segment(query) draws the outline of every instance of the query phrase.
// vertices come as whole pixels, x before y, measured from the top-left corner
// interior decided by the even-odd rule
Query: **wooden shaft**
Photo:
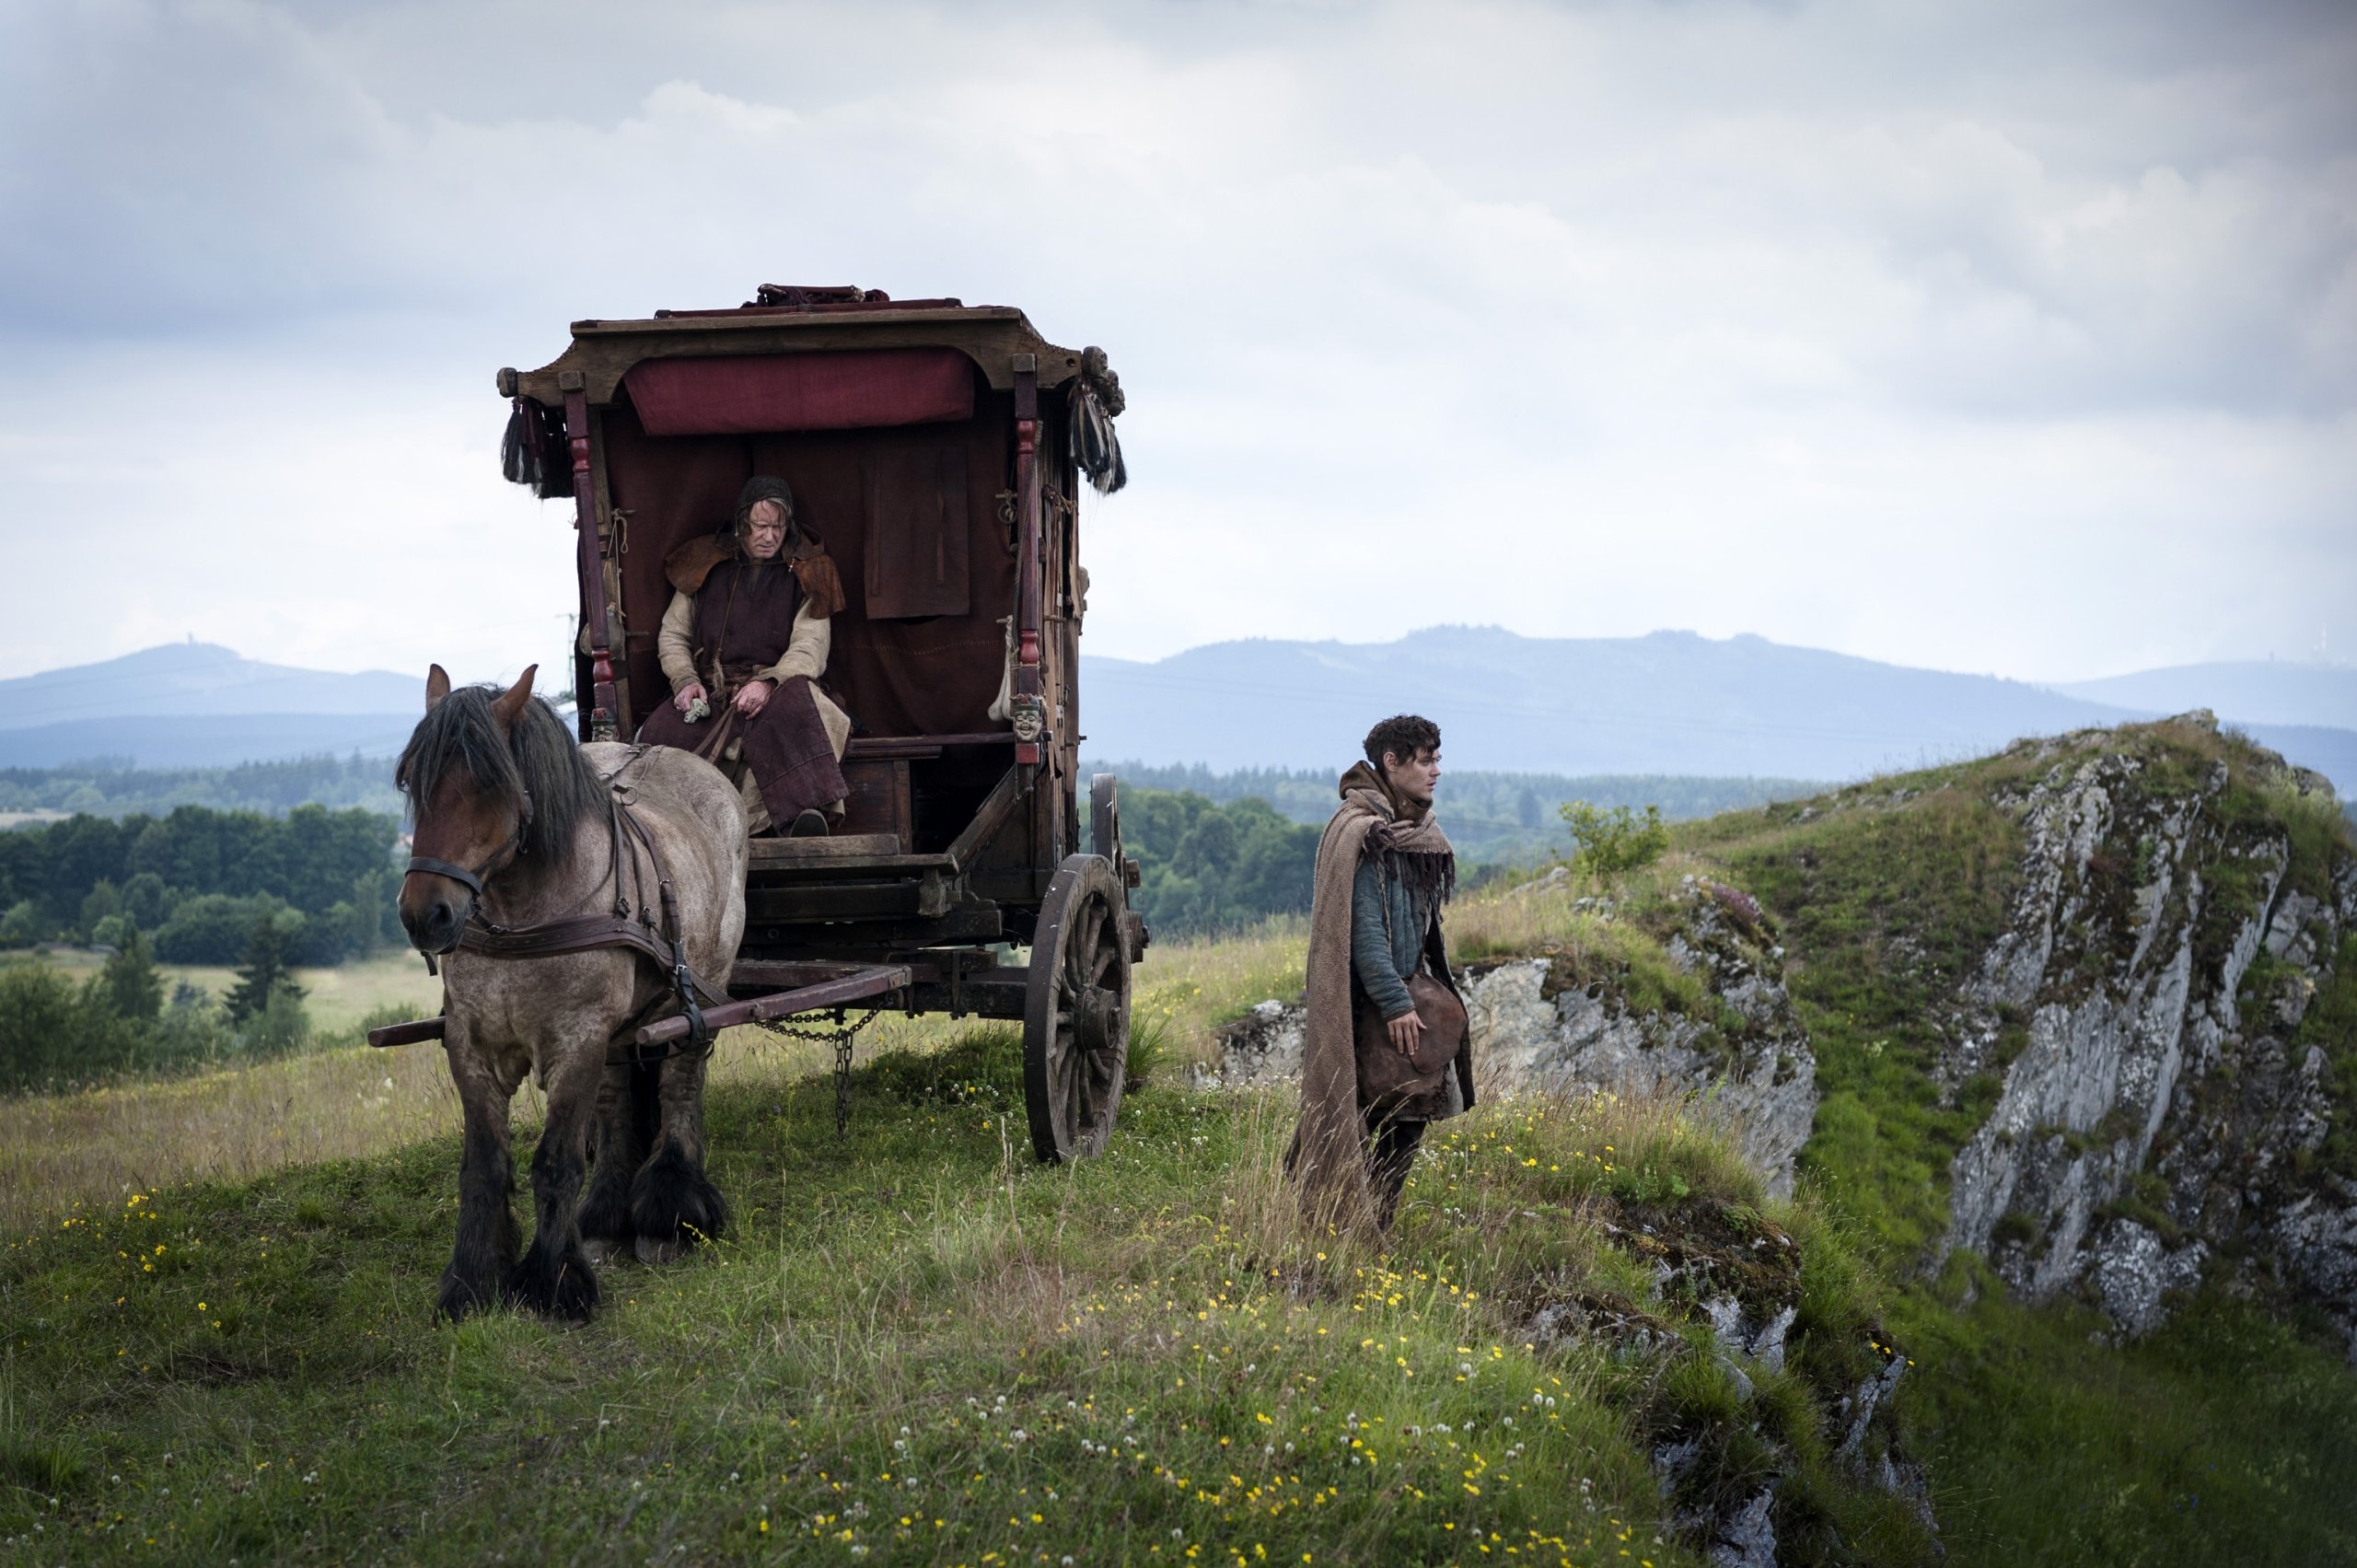
[[[747,1001],[704,1009],[704,1022],[713,1031],[747,1023],[755,1023],[868,998],[910,986],[913,974],[907,965],[868,967],[853,974]],[[637,1030],[633,1040],[642,1047],[686,1039],[691,1029],[687,1018],[683,1016],[664,1019]]]
[[[366,1034],[366,1043],[372,1047],[385,1048],[444,1038],[446,1019],[439,1016],[431,1018],[397,1023],[372,1029]]]

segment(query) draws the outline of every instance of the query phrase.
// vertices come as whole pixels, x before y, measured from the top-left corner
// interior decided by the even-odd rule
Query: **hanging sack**
[[[1353,1040],[1361,1109],[1383,1118],[1401,1116],[1427,1117],[1438,1109],[1446,1074],[1465,1044],[1469,1016],[1457,993],[1421,964],[1407,981],[1411,1000],[1423,1028],[1413,1052],[1401,1052],[1390,1040],[1387,1021],[1353,978]]]

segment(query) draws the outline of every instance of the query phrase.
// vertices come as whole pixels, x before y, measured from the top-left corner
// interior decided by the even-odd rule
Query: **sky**
[[[1021,307],[1051,342],[1106,346],[1125,386],[1129,490],[1083,505],[1090,652],[1141,659],[1250,635],[1378,641],[1432,623],[1497,624],[1533,637],[1740,633],[1910,665],[2057,681],[2208,659],[2357,655],[2357,6],[2260,3],[1443,4],[772,5],[0,0],[0,677],[192,636],[279,663],[504,676],[561,650],[572,600],[570,511],[501,481],[495,369],[555,358],[573,318],[737,304],[760,283],[841,284]]]

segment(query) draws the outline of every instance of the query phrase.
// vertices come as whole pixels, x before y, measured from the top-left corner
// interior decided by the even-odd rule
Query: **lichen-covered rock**
[[[1671,965],[1699,980],[1710,1005],[1701,1010],[1634,1007],[1622,989],[1604,981],[1583,983],[1575,966],[1559,954],[1472,964],[1460,974],[1480,1089],[1489,1094],[1605,1090],[1627,1094],[1691,1096],[1701,1114],[1736,1132],[1746,1158],[1764,1175],[1772,1197],[1790,1196],[1796,1154],[1809,1135],[1816,1107],[1815,1057],[1781,977],[1781,950],[1762,943],[1758,905],[1724,885],[1687,877],[1673,900],[1674,925],[1661,944]],[[1219,1031],[1220,1061],[1210,1079],[1234,1087],[1297,1077],[1303,1046],[1303,1006],[1271,998]]]
[[[1297,1002],[1290,1005],[1272,998],[1259,1003],[1242,1017],[1218,1031],[1222,1055],[1213,1079],[1228,1086],[1247,1086],[1279,1082],[1299,1076],[1304,1048],[1304,1007]]]
[[[2220,761],[2155,777],[2156,762],[2132,752],[2078,749],[2009,804],[2020,813],[2027,847],[2010,921],[1945,1021],[1948,1082],[2002,1067],[1996,1106],[1954,1161],[1948,1246],[1982,1251],[2015,1293],[2034,1301],[2075,1290],[2099,1305],[2131,1336],[2164,1322],[2170,1295],[2192,1288],[2212,1259],[2235,1256],[2245,1272],[2323,1308],[2357,1344],[2357,1195],[2349,1181],[2310,1168],[2335,1117],[2325,1051],[2295,1039],[2357,921],[2357,871],[2343,850],[2309,843],[2295,877],[2295,846],[2283,816],[2260,800],[2331,803],[2323,783],[2259,752],[2258,783]]]
[[[1733,1411],[1702,1414],[1672,1401],[1643,1411],[1639,1420],[1672,1529],[1715,1564],[1769,1568],[1780,1562],[1780,1527],[1796,1523],[1783,1491],[1800,1462],[1760,1385],[1775,1379],[1805,1391],[1813,1411],[1809,1423],[1847,1484],[1887,1493],[1905,1504],[1936,1550],[1937,1529],[1923,1469],[1904,1450],[1891,1398],[1910,1364],[1871,1322],[1859,1330],[1858,1361],[1825,1353],[1826,1323],[1818,1321],[1816,1359],[1792,1363],[1794,1337],[1803,1313],[1803,1250],[1790,1232],[1748,1208],[1700,1198],[1670,1203],[1604,1203],[1594,1215],[1612,1245],[1642,1263],[1652,1283],[1641,1301],[1610,1295],[1539,1295],[1517,1304],[1530,1342],[1544,1349],[1574,1339],[1600,1347],[1657,1390],[1676,1383],[1679,1363],[1707,1364],[1733,1394]]]
[[[1690,919],[1666,945],[1674,962],[1701,976],[1722,1007],[1710,1016],[1631,1009],[1626,997],[1607,985],[1567,985],[1562,958],[1538,958],[1469,968],[1464,987],[1482,1082],[1500,1092],[1606,1089],[1625,1094],[1693,1096],[1701,1113],[1735,1132],[1746,1158],[1767,1178],[1771,1196],[1790,1195],[1795,1157],[1809,1135],[1816,1108],[1815,1057],[1771,959],[1730,938],[1714,900],[1703,893],[1689,898]]]

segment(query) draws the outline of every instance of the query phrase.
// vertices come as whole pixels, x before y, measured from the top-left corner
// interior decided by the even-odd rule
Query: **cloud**
[[[1434,620],[1499,621],[1533,634],[1742,629],[1881,656],[2044,677],[2357,638],[2344,500],[2357,473],[2357,25],[2333,6],[1457,4],[1046,6],[1015,15],[953,6],[300,6],[118,0],[12,11],[0,38],[0,339],[22,371],[0,394],[0,474],[42,521],[5,525],[18,550],[110,528],[123,497],[193,517],[241,558],[232,625],[191,627],[253,653],[331,661],[357,626],[402,655],[462,643],[499,661],[498,592],[468,581],[420,601],[428,546],[498,534],[503,571],[554,573],[531,614],[563,612],[562,526],[496,487],[491,368],[552,358],[569,318],[736,302],[760,282],[840,282],[1025,305],[1051,338],[1107,343],[1132,392],[1132,492],[1092,512],[1093,648],[1135,656],[1258,630],[1371,636]],[[170,622],[203,560],[157,547],[180,575],[150,582],[135,552],[124,610],[37,611],[0,635],[0,668],[31,668],[95,634],[115,652]],[[405,527],[399,603],[316,592],[305,575],[321,513],[354,518],[334,556],[364,579]]]

